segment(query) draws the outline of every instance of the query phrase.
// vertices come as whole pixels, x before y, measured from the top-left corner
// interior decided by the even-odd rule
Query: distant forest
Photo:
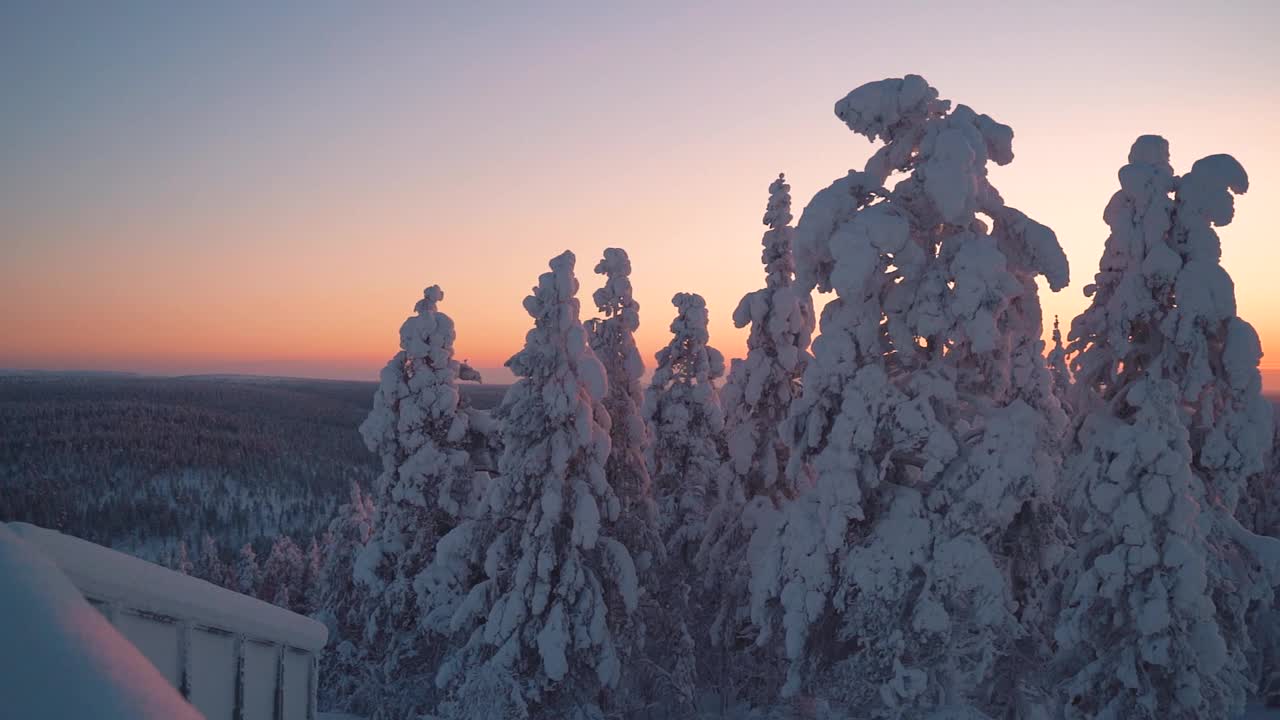
[[[217,376],[172,378],[43,374],[0,376],[0,521],[26,521],[163,562],[180,540],[195,548],[206,533],[228,552],[247,542],[266,553],[278,534],[291,535],[302,545],[324,529],[354,480],[366,489],[379,470],[378,459],[364,447],[357,428],[370,409],[376,383]],[[499,403],[506,387],[478,385],[461,389],[477,407],[491,407]]]

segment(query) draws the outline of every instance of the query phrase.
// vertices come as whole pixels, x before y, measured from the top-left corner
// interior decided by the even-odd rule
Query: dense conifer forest
[[[367,486],[378,472],[378,458],[365,449],[357,428],[368,412],[376,383],[239,377],[192,377],[162,378],[122,375],[29,374],[0,377],[0,521],[26,521],[163,561],[180,540],[195,548],[208,533],[226,550],[251,542],[265,555],[277,534],[290,534],[303,543],[325,527],[353,481]],[[478,406],[489,407],[501,398],[501,386],[465,387]]]

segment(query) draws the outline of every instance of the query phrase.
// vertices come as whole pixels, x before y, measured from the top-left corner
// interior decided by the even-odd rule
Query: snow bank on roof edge
[[[23,523],[8,523],[10,530],[45,553],[84,594],[93,598],[117,602],[128,607],[170,616],[260,639],[318,652],[327,642],[328,630],[323,624],[287,610],[96,544],[51,530]]]
[[[32,543],[28,543],[0,522],[0,620],[0,706],[0,715],[18,718],[94,718],[98,720],[197,720],[202,715],[187,704],[142,654],[86,602],[72,582]]]

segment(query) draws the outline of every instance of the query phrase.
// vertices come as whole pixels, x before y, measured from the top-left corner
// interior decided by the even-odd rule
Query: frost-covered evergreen
[[[800,392],[800,381],[809,358],[808,348],[815,321],[811,295],[796,288],[792,240],[790,187],[781,174],[772,184],[763,222],[769,229],[762,237],[765,287],[744,295],[732,316],[736,327],[750,326],[746,359],[733,361],[722,394],[729,459],[719,480],[697,562],[704,589],[710,592],[714,612],[710,632],[713,643],[727,653],[750,649],[755,632],[750,628],[747,549],[753,532],[763,519],[777,512],[807,479],[786,474],[790,448],[777,431]],[[776,677],[777,659],[757,653],[722,658],[725,671],[717,681],[723,690],[739,689],[756,698],[764,698],[778,690],[763,678]]]
[[[195,572],[195,565],[189,555],[187,545],[185,541],[179,541],[175,549],[173,560],[171,567],[176,571],[185,575],[193,575]]]
[[[643,397],[640,381],[644,367],[633,336],[639,325],[639,305],[634,298],[630,279],[631,265],[626,251],[619,248],[607,248],[594,271],[606,277],[605,285],[594,292],[593,299],[602,317],[585,322],[590,345],[606,371],[609,386],[603,403],[607,416],[611,447],[605,474],[621,505],[621,512],[609,531],[633,553],[639,582],[638,612],[630,615],[616,639],[623,664],[628,665],[614,706],[666,706],[691,702],[693,691],[691,673],[692,657],[680,641],[686,634],[684,608],[671,591],[663,570],[666,554],[659,528],[657,509],[646,459],[651,441],[642,413]]]
[[[622,507],[614,532],[634,552],[638,571],[644,572],[662,558],[663,553],[657,529],[657,516],[651,480],[645,461],[650,439],[642,414],[643,394],[640,383],[644,367],[633,336],[639,325],[639,304],[634,300],[630,278],[631,266],[626,251],[608,247],[594,271],[607,277],[606,284],[592,294],[595,304],[604,317],[586,322],[590,346],[606,371],[609,386],[603,403],[608,421],[611,449],[606,466],[606,475]]]
[[[1261,535],[1280,536],[1280,425],[1276,425],[1273,435],[1272,445],[1264,471],[1250,480],[1249,487],[1238,514],[1252,531]],[[1273,603],[1254,609],[1252,622],[1255,632],[1254,640],[1257,646],[1254,657],[1257,693],[1269,707],[1280,707],[1280,608],[1273,597]]]
[[[724,415],[714,381],[723,376],[725,369],[723,354],[708,344],[708,313],[704,299],[698,294],[678,293],[671,299],[678,312],[671,325],[673,339],[656,354],[657,366],[645,395],[644,413],[653,439],[649,462],[660,507],[661,528],[670,562],[692,569],[698,548],[704,536],[708,496],[725,460]]]
[[[618,685],[622,669],[614,638],[626,615],[636,608],[638,591],[635,567],[628,547],[609,535],[622,507],[604,472],[611,447],[602,403],[608,390],[604,369],[589,347],[579,314],[573,253],[567,252],[553,259],[524,305],[535,322],[523,349],[506,363],[518,377],[496,414],[505,446],[489,495],[489,515],[479,523],[462,525],[444,538],[443,543],[469,533],[475,538],[491,537],[484,554],[484,579],[474,585],[454,612],[449,624],[466,638],[439,670],[436,683],[449,691],[438,712],[445,717],[601,717],[605,691]],[[442,561],[455,555],[451,549],[441,548]]]
[[[371,680],[361,658],[360,644],[366,624],[365,612],[369,602],[367,590],[354,580],[355,557],[370,540],[375,512],[372,498],[365,494],[357,483],[352,482],[349,502],[340,506],[322,541],[324,562],[321,571],[320,608],[315,616],[329,628],[329,640],[320,661],[318,702],[321,709],[362,713],[372,713]]]
[[[255,551],[250,543],[246,543],[241,549],[237,558],[234,569],[234,576],[235,588],[238,592],[251,596],[257,597],[262,575]]]
[[[1269,607],[1280,553],[1276,540],[1251,534],[1235,520],[1236,507],[1250,477],[1262,470],[1271,434],[1271,411],[1260,395],[1260,346],[1255,331],[1236,315],[1233,284],[1220,265],[1220,241],[1213,228],[1232,221],[1233,195],[1248,189],[1244,169],[1231,157],[1217,154],[1197,161],[1187,175],[1175,177],[1164,138],[1143,135],[1134,143],[1104,217],[1111,229],[1095,281],[1084,289],[1092,304],[1073,322],[1070,339],[1082,419],[1068,471],[1067,506],[1079,545],[1063,594],[1063,609],[1056,633],[1065,680],[1061,699],[1066,718],[1197,718],[1238,716],[1251,690],[1249,659],[1254,650],[1248,614]]]
[[[229,568],[222,558],[221,549],[216,541],[211,535],[205,534],[202,539],[200,557],[195,574],[202,579],[219,586],[226,587],[232,587]]]
[[[940,710],[1003,716],[1035,701],[1034,683],[1024,672],[1038,658],[1019,641],[1043,631],[1042,608],[1060,530],[1051,503],[1066,423],[1045,362],[1036,276],[1043,276],[1054,291],[1068,282],[1067,262],[1052,231],[1005,204],[987,179],[987,163],[1012,161],[1012,129],[959,104],[954,108],[919,76],[863,84],[835,105],[837,114],[854,132],[886,142],[864,166],[819,192],[805,210],[796,230],[797,285],[838,294],[823,310],[802,392],[782,430],[791,445],[788,475],[813,482],[752,540],[752,615],[764,644],[778,631],[790,665],[784,694],[815,694],[866,717],[923,717]],[[891,190],[884,186],[894,172],[903,174]]]
[[[732,316],[736,327],[750,326],[746,359],[734,361],[722,394],[733,482],[725,497],[718,499],[717,505],[740,511],[741,505],[757,498],[769,498],[773,504],[795,494],[795,479],[785,475],[789,449],[777,432],[794,399],[800,395],[800,381],[808,360],[808,346],[814,326],[813,305],[809,292],[795,287],[795,264],[792,252],[792,241],[790,188],[782,175],[769,186],[770,196],[763,223],[770,228],[763,236],[762,261],[765,267],[766,287],[744,295]]]
[[[1053,346],[1047,356],[1047,360],[1052,378],[1054,391],[1065,408],[1069,412],[1070,397],[1074,387],[1069,368],[1066,349],[1063,344],[1058,318],[1055,314],[1052,334]]]
[[[665,557],[659,570],[661,589],[655,591],[657,608],[666,616],[653,620],[650,658],[663,681],[658,684],[667,695],[663,712],[673,714],[694,701],[698,676],[697,653],[706,636],[696,629],[704,624],[695,595],[694,561],[705,523],[707,494],[724,461],[724,420],[714,381],[725,373],[722,353],[708,345],[708,313],[702,296],[680,292],[671,299],[678,312],[671,325],[672,341],[656,354],[656,369],[644,396],[643,415],[653,441],[646,456],[659,506],[659,526]]]
[[[302,596],[303,575],[305,564],[302,552],[295,542],[286,534],[277,538],[262,566],[262,579],[258,592],[259,598],[288,609],[297,609],[296,603]]]
[[[304,565],[302,577],[302,588],[295,602],[296,612],[309,617],[315,615],[321,608],[321,597],[323,582],[324,560],[323,549],[319,539],[313,538],[304,557]]]
[[[433,670],[439,659],[440,638],[429,638],[422,627],[415,581],[432,559],[437,541],[463,518],[475,514],[487,476],[478,472],[471,451],[476,433],[470,420],[480,412],[469,408],[458,392],[458,380],[480,380],[475,370],[453,358],[455,333],[453,320],[437,308],[444,295],[438,286],[428,287],[400,329],[400,351],[385,365],[370,414],[360,428],[368,448],[380,456],[383,470],[374,485],[373,500],[376,510],[372,535],[359,553],[354,569],[357,581],[365,585],[370,598],[359,648],[362,662],[375,681],[377,717],[404,717],[430,704]]]

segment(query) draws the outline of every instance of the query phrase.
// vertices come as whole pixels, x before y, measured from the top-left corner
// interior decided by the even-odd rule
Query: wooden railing
[[[34,526],[12,523],[9,527],[52,559],[84,595],[208,720],[316,720],[318,653],[326,642],[327,632],[322,624],[249,597],[88,542]]]

